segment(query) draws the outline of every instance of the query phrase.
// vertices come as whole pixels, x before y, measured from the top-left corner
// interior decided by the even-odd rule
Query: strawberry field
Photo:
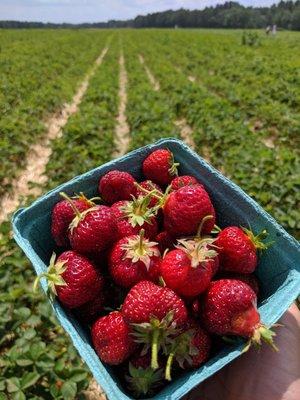
[[[9,219],[5,212],[4,197],[16,196],[19,204],[28,204],[38,195],[29,188],[35,187],[40,175],[45,173],[47,180],[37,188],[41,194],[76,176],[127,152],[165,137],[182,138],[211,164],[236,183],[267,210],[291,234],[300,239],[300,65],[299,32],[279,32],[277,37],[264,37],[261,32],[261,42],[256,46],[242,45],[242,31],[184,30],[31,30],[19,31],[1,30],[0,35],[0,193],[1,209],[4,214],[0,227],[0,399],[60,399],[89,398],[90,374],[56,320],[45,297],[41,292],[33,293],[32,287],[34,276],[32,268],[13,241]],[[34,173],[29,179],[24,175],[34,143],[49,148],[44,139],[51,136],[49,153],[42,163],[32,166]],[[48,133],[50,118],[65,118],[58,135],[53,137]],[[72,104],[84,79],[88,81],[73,111],[64,117],[65,103]],[[26,188],[25,194],[15,186],[21,180]],[[101,61],[96,61],[102,53]]]

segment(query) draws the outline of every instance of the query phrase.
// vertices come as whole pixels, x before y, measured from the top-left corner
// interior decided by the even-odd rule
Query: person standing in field
[[[277,32],[277,26],[275,23],[272,27],[272,35],[274,35],[275,36]]]

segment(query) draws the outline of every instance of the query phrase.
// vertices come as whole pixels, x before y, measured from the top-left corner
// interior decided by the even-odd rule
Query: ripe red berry
[[[200,184],[195,185],[185,186],[169,194],[163,207],[164,219],[164,228],[171,235],[177,237],[187,235],[195,235],[200,224],[205,217],[212,216],[203,225],[201,234],[209,234],[213,228],[215,223],[215,211],[208,194]]]
[[[69,236],[71,247],[75,250],[83,254],[89,254],[98,253],[108,248],[117,238],[118,231],[117,228],[117,222],[114,214],[108,206],[96,206],[80,214],[80,212],[74,219],[70,227]]]
[[[68,247],[70,245],[68,237],[68,230],[71,223],[76,214],[70,203],[71,201],[79,212],[83,212],[95,205],[83,195],[74,198],[65,199],[58,202],[54,207],[52,211],[51,222],[51,230],[52,236],[58,246],[64,247]]]
[[[119,170],[114,170],[109,172],[100,178],[98,190],[101,197],[106,203],[111,204],[121,200],[131,200],[132,196],[136,196],[136,188],[135,184],[136,182],[132,175],[126,172],[118,171]]]
[[[104,362],[111,365],[118,365],[125,361],[133,352],[137,348],[133,340],[130,327],[124,320],[122,315],[119,311],[115,311],[97,320],[93,325],[91,331],[92,341],[99,358]]]
[[[116,243],[114,245],[109,255],[109,271],[114,282],[120,286],[128,288],[143,280],[150,280],[157,282],[159,277],[160,253],[156,243],[144,238],[143,229],[140,234],[122,238]]]
[[[218,262],[217,252],[210,247],[214,239],[206,239],[202,240],[198,240],[178,240],[179,244],[176,249],[172,250],[165,255],[161,263],[160,271],[163,279],[167,286],[175,291],[179,295],[187,297],[194,297],[205,291],[209,285]]]
[[[130,201],[121,201],[116,203],[112,205],[111,210],[116,218],[117,224],[118,238],[121,239],[121,238],[133,235],[138,235],[141,229],[144,229],[146,238],[154,239],[156,236],[158,228],[155,214],[152,209],[149,208],[147,202],[144,202],[143,198],[139,197],[138,199]]]
[[[149,322],[152,317],[162,320],[166,316],[168,312],[172,311],[174,313],[173,320],[179,325],[185,322],[187,317],[187,311],[184,303],[173,290],[166,287],[161,287],[149,281],[142,281],[135,285],[128,293],[125,299],[121,310],[124,317],[129,323],[138,323]]]
[[[267,246],[260,241],[260,234],[256,238],[250,231],[233,226],[231,226],[222,230],[218,235],[216,244],[219,248],[219,252],[221,269],[225,271],[229,271],[239,273],[252,273],[256,268],[258,263],[257,250],[266,248]]]
[[[222,273],[220,279],[232,279],[239,280],[249,285],[258,297],[259,289],[259,281],[257,277],[253,274],[241,274],[237,273],[225,272],[226,273]]]
[[[168,338],[168,336],[173,334],[176,327],[185,323],[187,319],[187,310],[183,301],[170,289],[166,287],[160,287],[149,281],[142,281],[131,288],[124,301],[121,311],[125,320],[129,323],[134,324],[137,340],[141,343],[145,343],[148,347],[150,344],[152,351],[152,360],[151,365],[153,369],[158,369],[158,364],[157,355],[160,348]]]
[[[146,178],[153,181],[159,185],[168,185],[171,181],[177,174],[177,169],[178,163],[174,163],[174,159],[173,155],[171,151],[167,149],[159,149],[154,151],[144,160],[143,165],[143,172]]]
[[[174,191],[179,189],[185,186],[191,186],[189,185],[199,184],[199,183],[196,178],[192,177],[194,176],[185,175],[183,176],[179,176],[174,178],[171,183],[171,189]]]
[[[74,308],[79,307],[93,299],[97,293],[102,291],[104,283],[104,279],[102,276],[92,263],[85,257],[74,251],[65,251],[56,259],[55,253],[51,258],[47,272],[41,274],[35,281],[35,287],[40,279],[44,277],[48,280],[48,287],[58,298],[63,305],[69,308]]]
[[[261,323],[259,313],[256,306],[257,299],[255,293],[250,286],[239,280],[229,279],[222,279],[211,283],[203,299],[202,320],[208,331],[218,335],[236,335],[249,338],[249,346],[252,341],[257,344],[261,344],[262,339],[274,347],[272,338],[275,334]]]

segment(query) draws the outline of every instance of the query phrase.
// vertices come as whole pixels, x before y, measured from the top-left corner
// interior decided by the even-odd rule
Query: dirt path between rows
[[[139,55],[139,60],[140,62],[143,66],[145,70],[149,80],[152,85],[154,90],[157,91],[161,90],[160,89],[160,85],[158,81],[155,78],[150,70],[145,63],[145,61],[142,55]]]
[[[183,140],[187,145],[193,149],[195,149],[195,143],[193,137],[193,131],[191,127],[188,124],[185,118],[181,118],[183,119],[177,120],[175,121],[175,125],[180,129],[180,133]]]
[[[125,66],[125,60],[122,52],[119,61],[120,72],[119,75],[119,106],[114,140],[115,144],[115,150],[113,154],[113,158],[119,157],[123,155],[127,152],[129,146],[130,140],[130,131],[126,116],[127,96],[127,85],[128,81],[127,74]]]
[[[88,388],[82,392],[86,400],[107,400],[106,394],[105,393],[101,387],[98,384],[94,378],[90,381]]]
[[[47,177],[45,173],[46,166],[50,158],[52,152],[51,143],[54,139],[61,137],[63,128],[72,114],[76,113],[84,95],[88,87],[89,81],[96,71],[97,68],[101,63],[109,48],[105,47],[86,76],[73,97],[71,102],[64,105],[60,111],[49,118],[45,125],[47,129],[46,135],[37,143],[31,146],[28,152],[25,166],[21,173],[12,181],[13,192],[6,195],[0,200],[0,224],[6,220],[9,215],[19,206],[23,198],[33,195],[37,196],[41,194],[43,185],[47,182]],[[39,185],[34,188],[31,183]]]
[[[193,139],[193,130],[188,124],[185,118],[183,118],[178,120],[174,121],[174,125],[179,128],[181,137],[184,142],[193,149],[195,149],[195,143]],[[160,87],[159,83],[154,76],[151,71],[146,64],[144,59],[142,55],[139,55],[139,59],[141,63],[144,67],[149,80],[152,85],[152,86],[155,91],[159,91]]]

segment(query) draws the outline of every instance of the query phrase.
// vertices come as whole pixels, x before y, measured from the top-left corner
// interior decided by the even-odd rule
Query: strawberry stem
[[[150,195],[157,198],[157,199],[162,200],[160,199],[164,196],[162,195],[157,194],[158,192],[158,190],[154,187],[153,186],[153,190],[150,191],[144,188],[140,185],[137,183],[135,183],[135,186],[143,192],[148,196],[150,196]]]
[[[222,230],[219,226],[215,224],[213,228],[213,229],[212,233],[220,233]]]
[[[139,253],[142,254],[144,253],[144,248],[143,243],[145,231],[146,230],[142,229],[140,230],[139,239],[139,245],[138,250],[139,248]]]
[[[151,355],[151,368],[154,370],[158,369],[159,365],[158,364],[158,339],[160,334],[159,329],[154,329],[152,335]]]
[[[72,200],[66,193],[62,192],[60,192],[60,195],[66,200],[67,200],[74,212],[76,216],[80,218],[81,216],[81,214],[77,207],[75,206]]]
[[[207,221],[213,218],[213,216],[212,215],[208,215],[204,217],[201,222],[198,228],[196,235],[196,237],[201,237],[201,233],[203,229],[203,227],[206,221]]]
[[[165,374],[165,379],[169,381],[171,381],[172,380],[171,375],[171,369],[174,357],[174,352],[173,352],[169,354],[166,365]]]

